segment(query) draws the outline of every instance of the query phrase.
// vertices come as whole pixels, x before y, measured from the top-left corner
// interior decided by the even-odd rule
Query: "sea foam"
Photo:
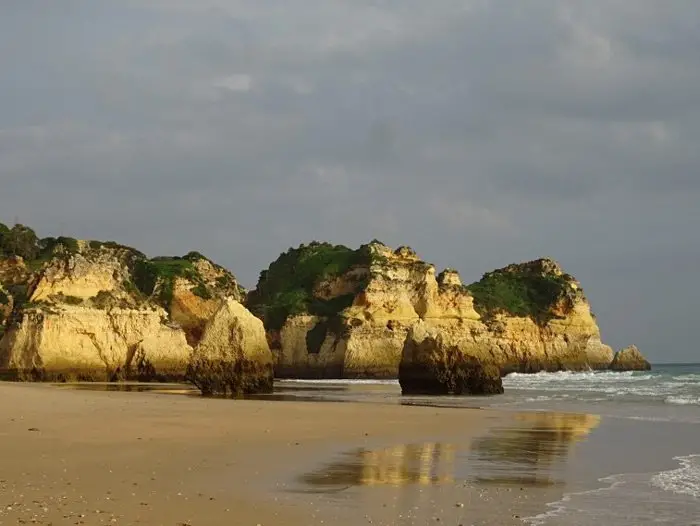
[[[700,497],[700,455],[689,455],[689,456],[674,457],[680,463],[681,467],[677,469],[663,472],[657,474],[652,477],[651,481],[653,485],[664,490],[683,495],[687,495],[695,497]]]
[[[621,526],[635,526],[663,524],[696,524],[697,510],[697,499],[700,495],[700,454],[674,458],[681,464],[680,468],[654,474],[634,473],[618,474],[599,479],[604,486],[586,491],[567,493],[559,500],[548,504],[548,510],[537,515],[524,518],[524,522],[531,526],[597,526],[601,524],[613,524]]]
[[[692,396],[670,396],[665,399],[665,403],[675,405],[700,405],[700,397]]]

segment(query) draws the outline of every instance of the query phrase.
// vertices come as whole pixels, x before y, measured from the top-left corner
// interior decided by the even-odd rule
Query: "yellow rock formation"
[[[273,362],[262,321],[255,317],[242,305],[230,298],[225,300],[206,326],[203,336],[199,344],[194,350],[188,370],[188,378],[206,394],[235,395],[272,391],[273,373]]]
[[[528,317],[517,317],[501,313],[484,320],[475,309],[473,296],[465,290],[456,271],[449,270],[436,277],[434,267],[418,259],[412,250],[404,248],[394,251],[387,247],[377,244],[370,247],[378,257],[368,267],[352,268],[353,277],[344,276],[334,277],[331,282],[318,284],[315,291],[323,291],[324,300],[353,289],[358,275],[365,275],[368,279],[363,291],[357,294],[351,306],[341,313],[342,327],[327,327],[319,352],[309,352],[307,334],[325,320],[306,315],[289,317],[283,327],[274,350],[277,375],[282,376],[318,377],[396,377],[404,343],[410,328],[419,322],[440,332],[445,343],[458,346],[474,357],[495,363],[505,370],[521,370],[607,368],[613,359],[613,350],[601,342],[599,329],[583,295],[575,295],[573,303],[554,307],[554,314],[544,325]],[[541,260],[544,269],[554,275],[562,275],[562,271],[551,260]],[[572,281],[572,290],[578,290],[578,284]]]
[[[219,309],[226,293],[240,299],[241,293],[233,275],[197,254],[190,259],[160,260],[150,264],[145,256],[132,249],[118,245],[77,241],[71,252],[61,247],[32,275],[18,258],[0,259],[0,282],[19,283],[23,292],[17,301],[3,292],[0,308],[1,321],[7,318],[4,335],[0,332],[0,376],[23,379],[105,380],[126,378],[147,379],[184,379],[194,346],[200,341],[206,323]],[[165,270],[184,268],[186,277],[174,275],[168,283],[155,272],[157,265],[173,265]],[[152,292],[140,290],[135,282],[139,266],[146,269]],[[240,306],[246,313],[237,313],[261,326],[261,322]]]
[[[10,329],[0,343],[0,370],[28,380],[35,374],[39,378],[75,380],[108,380],[116,376],[131,374],[157,375],[181,377],[186,368],[191,349],[182,330],[165,325],[166,313],[161,309],[118,309],[105,310],[67,305],[53,305],[49,308],[26,309],[16,326]]]

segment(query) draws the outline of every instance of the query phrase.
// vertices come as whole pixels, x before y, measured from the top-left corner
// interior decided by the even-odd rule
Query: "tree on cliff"
[[[0,222],[0,255],[2,255],[4,251],[4,239],[7,234],[9,234],[10,230],[6,225]]]
[[[314,290],[318,283],[333,277],[340,276],[356,265],[368,265],[372,256],[366,247],[354,250],[342,245],[314,241],[308,244],[302,244],[297,248],[291,248],[270,265],[268,269],[261,272],[256,289],[249,294],[247,306],[256,315],[264,321],[267,330],[280,330],[287,318],[295,314],[308,313],[320,316],[333,317],[352,304],[355,293],[349,293],[329,299],[314,297]],[[363,283],[357,282],[357,288],[361,287]]]
[[[8,229],[5,225],[0,224],[0,252],[9,256],[16,255],[28,260],[36,258],[39,252],[38,238],[35,232],[30,228],[21,224],[16,224],[12,229]]]

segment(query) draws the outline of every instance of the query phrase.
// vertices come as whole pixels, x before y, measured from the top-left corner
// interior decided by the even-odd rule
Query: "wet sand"
[[[0,449],[3,458],[0,473],[0,524],[96,524],[304,526],[320,524],[338,525],[521,524],[519,517],[544,509],[544,502],[556,500],[563,490],[554,480],[548,463],[560,453],[534,451],[545,459],[544,463],[527,452],[523,458],[521,434],[504,442],[494,430],[509,429],[515,415],[495,411],[352,403],[322,403],[249,400],[236,401],[138,392],[107,392],[61,389],[52,385],[0,384]],[[470,448],[479,468],[467,478],[455,465],[461,451]],[[556,433],[547,439],[555,445],[568,441]],[[526,428],[542,429],[542,421],[524,423]]]

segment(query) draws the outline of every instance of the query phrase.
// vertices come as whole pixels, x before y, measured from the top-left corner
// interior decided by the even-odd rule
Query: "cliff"
[[[0,224],[0,377],[23,379],[184,379],[187,369],[200,372],[198,382],[230,395],[269,387],[267,352],[260,343],[260,323],[241,306],[242,302],[263,321],[267,348],[272,350],[277,377],[326,378],[396,378],[401,369],[405,390],[457,393],[501,391],[500,375],[513,371],[609,369],[614,351],[601,342],[600,332],[579,282],[549,258],[516,264],[485,274],[480,281],[465,286],[456,270],[447,269],[439,273],[407,246],[393,250],[376,240],[355,250],[343,246],[316,242],[286,251],[261,274],[256,289],[246,296],[232,274],[195,251],[182,257],[152,258],[115,242],[81,241],[66,237],[38,239],[31,229],[17,225],[10,230]],[[249,378],[228,378],[222,371],[231,365]],[[206,345],[199,349],[208,328],[212,333]],[[615,367],[626,367],[625,363],[626,353],[617,360]],[[216,333],[210,326],[218,316],[221,320]]]
[[[377,241],[355,250],[323,243],[314,243],[289,250],[261,274],[256,290],[250,293],[248,303],[251,310],[263,319],[276,362],[276,375],[282,377],[396,377],[409,330],[420,322],[428,331],[439,333],[441,345],[460,349],[463,355],[496,365],[502,374],[511,371],[533,372],[543,370],[607,368],[613,359],[613,350],[601,342],[600,332],[580,284],[554,261],[545,259],[509,266],[486,274],[479,282],[464,287],[457,271],[448,269],[437,275],[434,266],[419,259],[415,252],[406,246],[393,250]]]
[[[181,258],[148,258],[138,251],[112,242],[84,241],[66,238],[36,240],[36,251],[27,243],[25,253],[33,259],[26,261],[16,254],[9,254],[6,245],[0,259],[0,320],[3,330],[0,334],[0,376],[5,378],[47,380],[183,379],[193,350],[201,337],[206,323],[218,309],[224,299],[241,300],[245,296],[232,274],[197,253],[191,253]]]

